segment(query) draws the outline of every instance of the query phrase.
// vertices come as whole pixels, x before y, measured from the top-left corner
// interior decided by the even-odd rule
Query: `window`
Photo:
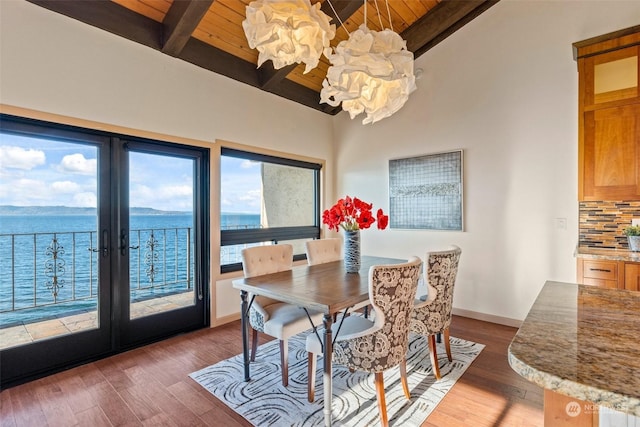
[[[319,176],[321,165],[313,163],[242,151],[223,147],[221,153],[221,256],[220,261],[222,273],[241,270],[241,249],[251,246],[284,243],[292,244],[294,249],[294,260],[305,259],[304,241],[320,237],[319,195],[320,191]]]

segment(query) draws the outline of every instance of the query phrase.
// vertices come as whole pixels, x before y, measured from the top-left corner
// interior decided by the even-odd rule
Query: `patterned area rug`
[[[279,364],[279,348],[276,339],[259,347],[255,362],[251,364],[251,382],[244,382],[242,354],[190,374],[193,379],[239,414],[256,426],[323,426],[323,404],[322,357],[318,358],[315,403],[308,403],[306,394],[307,380],[307,360],[304,335],[299,335],[289,340],[289,387],[282,386]],[[407,367],[411,401],[405,398],[400,380],[399,367],[384,372],[388,417],[392,426],[418,426],[424,421],[482,350],[484,345],[451,337],[452,363],[448,362],[443,342],[437,345],[442,379],[436,383],[432,370],[426,337],[411,334]],[[380,424],[373,374],[358,372],[351,373],[344,366],[333,364],[333,418],[335,426],[376,426]]]

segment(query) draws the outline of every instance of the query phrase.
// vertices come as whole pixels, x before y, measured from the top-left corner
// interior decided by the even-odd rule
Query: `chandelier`
[[[311,6],[310,0],[258,0],[250,3],[246,8],[246,18],[242,23],[243,28],[250,47],[259,51],[258,68],[267,60],[272,60],[274,68],[278,69],[294,63],[306,63],[304,74],[317,67],[321,54],[330,54],[329,41],[334,38],[336,29],[334,24],[329,24],[330,18],[320,10],[320,1]]]
[[[326,55],[331,63],[320,94],[320,102],[335,106],[342,104],[342,109],[349,112],[351,119],[363,112],[367,114],[363,120],[363,124],[373,123],[390,116],[399,110],[408,99],[409,94],[416,90],[413,53],[407,50],[405,41],[391,29],[376,31],[369,30],[366,25],[366,0],[365,1],[365,22],[345,40],[336,45],[334,54]],[[378,15],[381,28],[383,27],[378,9]]]

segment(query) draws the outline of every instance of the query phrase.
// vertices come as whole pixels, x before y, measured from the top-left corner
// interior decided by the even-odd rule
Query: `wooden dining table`
[[[334,315],[368,299],[368,274],[371,266],[406,262],[407,260],[369,256],[362,256],[359,273],[347,273],[342,260],[322,264],[297,266],[290,270],[248,278],[237,279],[233,281],[233,287],[240,290],[241,302],[241,322],[245,381],[250,381],[250,367],[248,329],[249,294],[265,296],[310,310],[321,311],[323,315],[324,334],[323,339],[324,361],[323,369],[324,419],[326,427],[332,425],[332,373],[333,333],[332,329]]]

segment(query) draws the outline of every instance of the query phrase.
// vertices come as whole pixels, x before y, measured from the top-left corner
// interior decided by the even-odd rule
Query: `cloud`
[[[249,206],[256,207],[261,207],[262,190],[250,190],[243,194],[238,195],[237,198],[240,201]]]
[[[91,192],[84,192],[82,193],[78,193],[73,196],[72,206],[81,207],[97,207],[97,198],[95,193]]]
[[[188,185],[175,185],[171,186],[165,186],[160,188],[158,192],[158,196],[163,199],[169,199],[174,197],[179,198],[187,197],[191,198],[193,194],[192,186]]]
[[[96,173],[97,169],[97,159],[86,159],[83,154],[77,153],[75,154],[67,155],[63,157],[58,167],[59,171],[63,172],[86,175],[92,175]]]
[[[260,165],[262,163],[260,162],[248,160],[244,160],[240,163],[240,167],[244,169],[247,169],[255,167]]]
[[[74,193],[78,191],[80,187],[77,182],[67,181],[56,181],[51,184],[51,189],[58,193]]]
[[[51,192],[44,181],[25,178],[21,178],[6,182],[0,183],[0,200],[2,200],[2,204],[31,205],[40,205],[51,198]]]
[[[130,195],[130,203],[132,207],[149,207],[161,210],[169,210],[190,211],[193,207],[193,190],[191,185],[170,185],[154,187],[150,187],[146,185],[138,184],[131,187]]]
[[[11,146],[0,146],[0,166],[3,168],[10,168],[26,170],[30,170],[45,163],[46,159],[45,153],[41,150],[29,149],[25,149],[21,147]]]

